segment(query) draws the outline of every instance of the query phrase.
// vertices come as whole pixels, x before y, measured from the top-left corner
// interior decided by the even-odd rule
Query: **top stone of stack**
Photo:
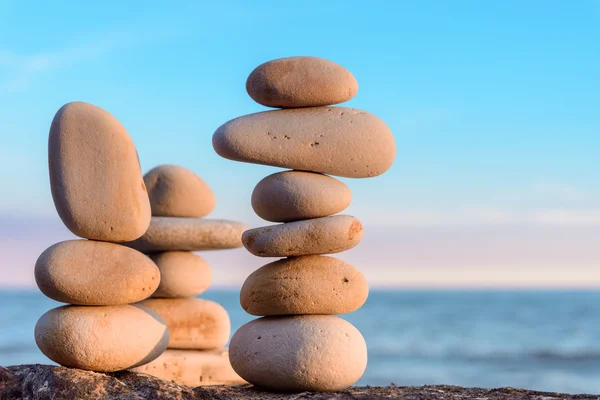
[[[355,96],[358,90],[358,82],[349,71],[336,63],[320,58],[314,57],[300,56],[277,59],[267,62],[257,67],[249,76],[246,83],[247,92],[253,100],[262,105],[275,108],[294,108],[324,106],[342,103],[349,100]]]
[[[60,218],[70,231],[78,236],[94,240],[118,242],[130,241],[142,236],[149,226],[151,214],[149,201],[142,175],[135,146],[129,134],[116,118],[106,111],[93,105],[81,102],[74,102],[64,105],[56,114],[51,125],[48,144],[50,181],[53,199]]]
[[[193,172],[181,166],[167,164],[158,166],[154,168],[144,175],[144,181],[148,192],[153,216],[172,217],[198,218],[206,216],[212,212],[216,204],[216,198],[208,184]]]

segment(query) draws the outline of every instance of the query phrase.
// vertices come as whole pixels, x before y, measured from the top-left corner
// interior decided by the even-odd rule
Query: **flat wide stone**
[[[157,217],[152,217],[149,228],[140,239],[122,244],[147,254],[152,253],[170,251],[194,251],[228,249],[242,247],[241,237],[243,232],[249,227],[245,224],[233,221],[201,218]]]
[[[383,121],[374,115],[361,110],[339,107],[313,107],[307,108],[270,111],[243,116],[227,122],[217,129],[213,136],[212,142],[215,150],[220,156],[231,160],[320,173],[352,178],[366,178],[376,176],[385,172],[392,166],[396,153],[395,141],[391,131]]]

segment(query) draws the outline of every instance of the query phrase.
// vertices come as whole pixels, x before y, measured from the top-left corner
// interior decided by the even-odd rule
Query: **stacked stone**
[[[343,211],[351,202],[351,192],[345,184],[325,174],[356,178],[376,177],[389,169],[395,157],[395,141],[389,128],[374,115],[355,109],[328,106],[350,100],[356,93],[359,85],[351,73],[335,63],[314,57],[291,57],[268,62],[257,67],[249,76],[246,86],[249,96],[262,105],[289,109],[263,112],[237,118],[222,125],[213,136],[213,148],[226,159],[292,169],[271,175],[259,182],[252,194],[252,207],[262,219],[280,224],[248,230],[241,238],[247,250],[259,257],[287,257],[261,267],[248,277],[241,290],[240,303],[248,313],[262,317],[243,326],[234,334],[230,344],[230,360],[235,371],[248,382],[267,389],[279,391],[332,391],[344,389],[357,381],[364,372],[367,362],[366,344],[360,332],[348,322],[333,315],[354,312],[367,300],[368,288],[365,278],[356,268],[341,260],[323,255],[345,251],[357,245],[362,238],[363,228],[358,219],[345,215],[332,215]]]
[[[201,178],[188,169],[174,165],[161,165],[148,172],[144,177],[152,212],[152,219],[147,233],[136,241],[126,244],[149,255],[159,268],[161,276],[160,285],[151,298],[139,303],[160,315],[166,322],[171,334],[167,350],[153,361],[132,370],[190,386],[242,383],[241,378],[233,371],[225,345],[230,337],[230,320],[227,312],[219,303],[194,297],[203,293],[209,288],[212,278],[212,272],[206,261],[191,251],[237,248],[242,246],[241,235],[247,227],[243,224],[230,221],[204,219],[214,209],[216,201],[213,191]]]
[[[41,351],[50,359],[64,366],[104,372],[123,370],[152,361],[164,351],[169,340],[168,328],[162,318],[152,311],[136,304],[151,295],[160,284],[160,272],[150,259],[140,252],[111,242],[131,241],[143,235],[150,223],[151,211],[134,143],[122,125],[106,111],[90,104],[76,102],[67,104],[58,111],[51,124],[48,144],[50,181],[53,199],[60,218],[72,233],[87,240],[71,240],[55,244],[42,253],[35,265],[35,276],[38,287],[46,296],[57,301],[71,304],[50,310],[41,317],[35,326],[35,340]]]

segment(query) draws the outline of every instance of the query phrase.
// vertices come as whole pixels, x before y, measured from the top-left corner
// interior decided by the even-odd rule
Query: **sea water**
[[[342,316],[362,331],[368,345],[369,363],[360,385],[406,385],[447,384],[482,387],[512,387],[572,393],[600,393],[600,292],[531,291],[383,291],[372,290],[366,304],[357,312]],[[59,305],[36,291],[0,291],[0,365],[39,363],[51,363],[36,347],[33,337],[35,322],[46,310]],[[254,318],[240,309],[238,292],[210,289],[203,297],[221,303],[230,313],[233,329]]]

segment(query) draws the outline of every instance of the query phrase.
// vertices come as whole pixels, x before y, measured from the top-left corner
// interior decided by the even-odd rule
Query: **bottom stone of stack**
[[[269,390],[298,392],[305,391],[337,391],[345,389],[358,381],[366,369],[367,361],[367,349],[364,339],[358,330],[350,323],[338,317],[329,315],[300,315],[296,316],[265,317],[254,320],[242,326],[233,336],[230,343],[230,359],[233,369],[245,380],[252,384]]]
[[[174,350],[168,349],[159,357],[148,364],[131,369],[131,371],[151,375],[161,379],[173,381],[177,383],[191,387],[213,385],[233,385],[246,383],[233,369],[230,363],[228,350],[226,349],[208,351],[188,350]]]
[[[128,369],[151,362],[163,353],[169,340],[169,331],[163,319],[149,309],[133,305],[120,305],[118,306],[64,306],[49,310],[38,321],[35,327],[35,341],[41,351],[51,360],[64,366],[100,372],[110,372]]]

